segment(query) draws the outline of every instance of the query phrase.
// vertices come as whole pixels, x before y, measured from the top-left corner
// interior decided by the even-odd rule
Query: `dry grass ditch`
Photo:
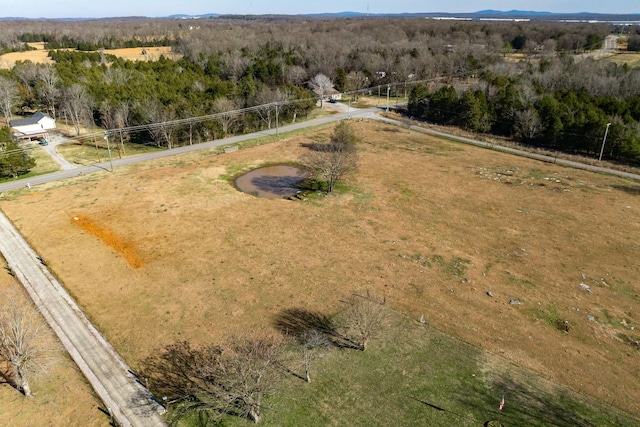
[[[107,338],[133,367],[164,344],[183,338],[198,344],[231,335],[266,331],[278,312],[294,307],[333,312],[341,307],[340,299],[355,290],[369,289],[385,298],[391,306],[417,320],[421,316],[437,328],[607,403],[640,415],[639,350],[628,343],[640,336],[640,269],[636,260],[640,247],[640,183],[619,178],[566,168],[445,141],[381,123],[360,121],[353,123],[361,140],[361,167],[344,194],[301,202],[259,199],[237,191],[227,181],[228,175],[263,164],[295,161],[305,150],[300,144],[327,139],[331,127],[222,155],[205,152],[140,164],[101,175],[6,194],[0,207],[41,255]],[[134,269],[121,254],[68,219],[75,216],[89,218],[103,230],[117,230],[117,237],[134,247],[142,265]]]

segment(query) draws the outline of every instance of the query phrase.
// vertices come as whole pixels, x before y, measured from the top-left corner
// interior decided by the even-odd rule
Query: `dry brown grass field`
[[[105,54],[111,54],[126,60],[137,61],[156,61],[163,55],[170,59],[179,59],[181,55],[173,53],[171,46],[162,46],[160,47],[146,47],[134,48],[112,49],[104,49]],[[0,69],[11,69],[19,61],[30,61],[34,63],[41,63],[46,64],[54,62],[48,56],[50,50],[45,50],[43,44],[31,43],[37,50],[21,52],[12,52],[0,56]],[[62,49],[65,50],[76,50],[74,49]]]
[[[621,65],[625,64],[631,67],[640,67],[640,53],[628,52],[620,52],[615,55],[609,58],[610,61],[616,63],[617,65]]]
[[[341,307],[340,299],[354,291],[368,289],[382,296],[396,309],[417,320],[423,314],[425,321],[452,335],[536,371],[546,377],[632,413],[640,415],[640,349],[640,269],[636,258],[640,250],[640,183],[539,162],[446,141],[377,122],[359,121],[352,124],[361,140],[360,169],[342,194],[299,201],[259,199],[237,191],[227,180],[230,175],[267,163],[295,161],[306,150],[301,143],[327,140],[333,128],[329,127],[221,156],[206,152],[150,162],[4,195],[0,206],[134,370],[159,347],[177,340],[213,343],[228,335],[269,333],[274,315],[285,308],[298,307],[333,313]]]

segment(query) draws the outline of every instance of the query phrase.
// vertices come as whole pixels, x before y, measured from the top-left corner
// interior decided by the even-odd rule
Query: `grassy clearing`
[[[479,426],[490,420],[498,420],[506,425],[521,426],[566,426],[589,425],[608,426],[637,425],[640,420],[553,383],[528,370],[515,366],[506,360],[459,341],[427,325],[393,314],[394,321],[381,340],[375,341],[366,352],[330,349],[312,367],[312,382],[308,384],[291,376],[284,392],[265,402],[264,426],[301,425],[308,426],[343,425],[461,426]],[[250,426],[250,422],[229,418],[227,426]],[[497,410],[503,393],[506,401],[503,411]]]
[[[109,151],[105,143],[102,141],[95,145],[89,143],[85,144],[74,143],[68,144],[64,144],[57,146],[58,152],[70,162],[79,165],[88,165],[107,161],[109,158]],[[120,153],[118,149],[112,143],[111,150],[111,155],[112,159],[116,159],[120,157],[128,157],[161,150],[162,149],[154,146],[126,143],[124,147],[124,153]]]
[[[606,60],[614,63],[618,65],[626,65],[630,67],[635,68],[640,67],[640,53],[634,52],[617,52],[616,54],[608,58]]]
[[[387,107],[386,87],[381,88],[380,97],[373,93],[370,95],[359,95],[356,100],[354,97],[351,104],[352,107],[357,108]],[[408,102],[408,97],[404,95],[404,89],[398,88],[398,96],[390,96],[389,101],[389,106],[391,107],[399,104]],[[348,103],[350,97],[346,97],[341,100],[342,103]]]

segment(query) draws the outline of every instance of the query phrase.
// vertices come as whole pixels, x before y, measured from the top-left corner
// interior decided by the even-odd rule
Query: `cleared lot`
[[[262,332],[278,311],[292,306],[332,312],[340,307],[339,299],[354,290],[368,288],[386,296],[389,304],[416,319],[420,317],[448,332],[599,399],[638,414],[639,376],[637,315],[640,311],[638,253],[640,186],[636,182],[550,165],[436,139],[384,124],[363,121],[353,124],[362,141],[361,168],[346,194],[316,201],[296,202],[259,199],[236,191],[225,178],[262,163],[295,160],[305,149],[299,144],[328,138],[331,128],[265,145],[218,156],[201,153],[119,169],[111,176],[88,176],[11,195],[0,206],[44,258],[107,338],[133,366],[160,346],[181,338],[201,343],[234,333]],[[84,218],[134,252],[141,264],[131,265],[123,251],[78,224],[74,217]],[[555,325],[568,321],[568,332],[560,331]]]

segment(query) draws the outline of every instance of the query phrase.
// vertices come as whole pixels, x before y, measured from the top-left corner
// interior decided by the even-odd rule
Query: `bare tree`
[[[347,121],[341,121],[336,127],[330,143],[326,144],[313,144],[310,151],[303,156],[302,161],[312,172],[313,175],[319,178],[326,183],[328,193],[333,191],[337,182],[358,169],[358,157],[355,142],[355,135],[351,127]]]
[[[88,124],[92,121],[91,112],[91,97],[86,91],[85,87],[79,84],[75,84],[70,87],[63,90],[63,109],[73,123],[77,136],[80,135],[81,126]]]
[[[171,122],[176,118],[175,110],[169,106],[163,106],[158,100],[151,100],[142,107],[142,113],[149,123],[148,128],[151,137],[158,147],[159,147],[166,143],[167,149],[172,149],[173,145],[173,136],[174,126]]]
[[[376,337],[385,327],[388,322],[388,317],[384,301],[380,301],[367,292],[365,296],[354,295],[347,301],[347,307],[341,314],[341,325],[346,330],[346,334],[352,336],[355,341],[360,343],[360,348],[363,352],[370,341]]]
[[[229,131],[240,119],[240,115],[233,111],[239,108],[237,102],[225,97],[215,99],[213,107],[214,111],[218,113],[223,113],[216,116],[216,121],[221,125],[225,138]]]
[[[39,371],[44,369],[46,360],[45,351],[41,341],[44,337],[44,324],[35,309],[13,293],[2,295],[3,306],[0,310],[0,357],[8,361],[12,368],[12,374],[15,387],[27,397],[33,397],[29,381],[32,375]]]
[[[325,95],[328,91],[334,87],[334,85],[330,78],[320,72],[309,81],[309,85],[314,92],[320,97],[320,107],[323,107],[323,102]]]
[[[14,81],[6,77],[0,76],[0,108],[4,116],[6,124],[8,125],[12,115],[12,111],[19,99],[18,90]]]
[[[285,75],[287,83],[290,84],[301,85],[305,81],[307,77],[307,73],[304,67],[300,66],[291,66],[286,69],[286,73]]]
[[[117,145],[120,158],[125,151],[124,144],[124,140],[129,140],[129,133],[122,130],[130,125],[131,108],[129,103],[125,101],[118,103],[114,105],[107,99],[101,103],[99,110],[101,122],[103,127],[108,130],[114,130],[119,129],[119,132],[111,132],[111,135],[117,136]]]
[[[541,121],[537,112],[533,109],[527,109],[515,112],[514,131],[516,137],[522,140],[527,141],[534,139],[538,135],[541,130]]]
[[[276,391],[281,383],[281,372],[278,368],[280,354],[283,348],[283,341],[264,338],[250,339],[233,338],[224,346],[209,345],[193,349],[188,342],[181,342],[168,346],[158,355],[147,360],[145,364],[154,391],[166,397],[171,404],[176,403],[170,414],[175,421],[194,413],[207,420],[217,421],[224,415],[232,415],[248,418],[257,424],[261,419],[262,398]]]
[[[20,62],[15,65],[13,71],[16,76],[21,83],[27,93],[31,95],[36,82],[38,77],[38,65],[30,61],[26,61],[24,62]]]
[[[297,338],[302,347],[303,361],[305,369],[305,375],[307,383],[311,383],[310,373],[312,361],[318,356],[318,351],[329,346],[330,342],[323,333],[316,329],[308,329],[300,335]]]
[[[252,103],[257,107],[255,111],[262,121],[267,125],[268,129],[271,129],[273,117],[275,117],[276,107],[275,103],[288,101],[287,95],[278,88],[273,90],[265,88],[257,92]]]
[[[38,94],[48,109],[54,119],[56,119],[56,105],[60,96],[60,90],[58,86],[59,78],[55,69],[51,64],[47,64],[38,68],[37,77],[42,83],[38,88]]]
[[[349,92],[355,92],[354,97],[357,101],[358,91],[368,86],[369,82],[369,78],[361,71],[352,71],[347,74],[346,79],[346,90]]]

